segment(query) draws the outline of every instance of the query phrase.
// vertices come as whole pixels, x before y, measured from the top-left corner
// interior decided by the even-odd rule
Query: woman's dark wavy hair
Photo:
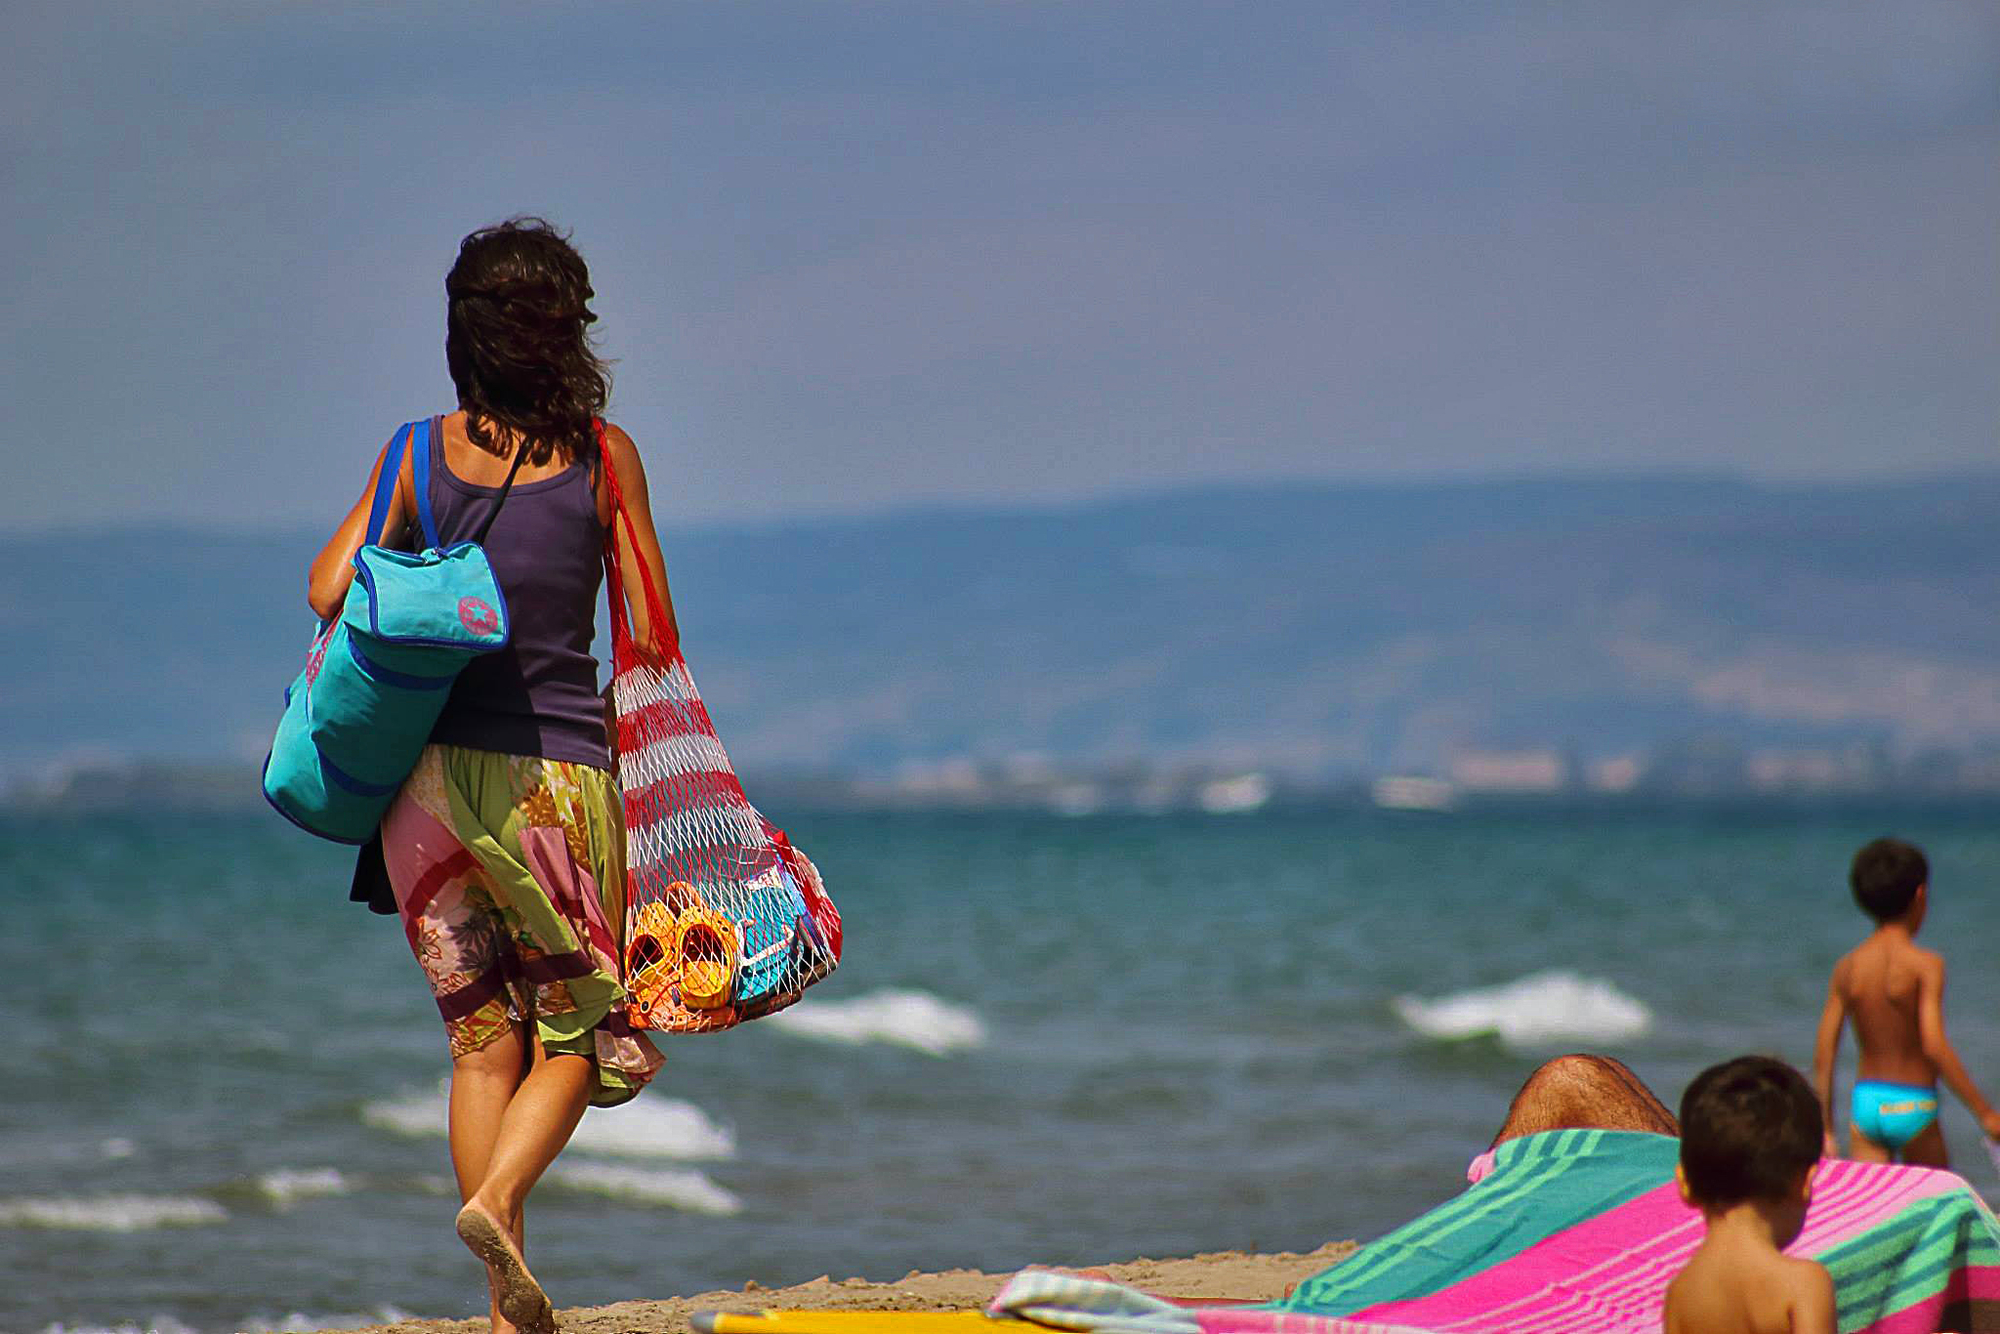
[[[516,217],[466,236],[445,282],[448,297],[446,357],[470,438],[481,447],[498,453],[495,428],[528,440],[527,462],[545,464],[559,449],[570,458],[595,459],[597,447],[591,419],[603,415],[609,392],[608,364],[596,355],[586,330],[597,319],[585,304],[594,296],[585,262],[563,234],[541,218]]]

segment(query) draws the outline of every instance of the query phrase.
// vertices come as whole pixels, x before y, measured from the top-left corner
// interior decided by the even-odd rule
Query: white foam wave
[[[322,1315],[295,1312],[281,1317],[253,1315],[231,1326],[241,1334],[309,1334],[313,1331],[336,1329],[354,1329],[376,1325],[390,1325],[416,1320],[412,1314],[394,1306],[384,1306],[365,1314],[350,1313]]]
[[[570,1143],[578,1149],[613,1156],[690,1160],[733,1158],[736,1148],[734,1133],[688,1101],[668,1098],[647,1098],[615,1109],[592,1109],[582,1120]],[[443,1091],[428,1091],[365,1104],[360,1113],[364,1123],[405,1136],[435,1136],[447,1133],[447,1097]]]
[[[13,1227],[117,1232],[129,1232],[174,1226],[194,1226],[223,1222],[228,1216],[226,1209],[209,1199],[186,1196],[109,1195],[88,1197],[22,1197],[0,1198],[0,1227]]]
[[[642,1157],[687,1160],[732,1158],[736,1150],[734,1132],[710,1119],[699,1107],[682,1099],[644,1098],[616,1109],[594,1109],[585,1115],[570,1143],[579,1150],[625,1157]]]
[[[305,1198],[347,1194],[353,1186],[334,1168],[300,1169],[281,1168],[258,1177],[256,1183],[258,1191],[281,1207]]]
[[[587,1163],[560,1165],[549,1173],[548,1179],[559,1186],[642,1203],[662,1205],[682,1211],[725,1216],[742,1212],[742,1200],[700,1171],[693,1169],[634,1171],[618,1165]]]
[[[280,1317],[252,1315],[229,1326],[242,1334],[308,1334],[312,1331],[361,1328],[369,1326],[398,1324],[418,1319],[414,1315],[397,1307],[386,1305],[366,1314],[317,1315],[297,1312]],[[141,1324],[102,1325],[89,1323],[54,1322],[43,1327],[39,1334],[201,1334],[197,1329],[171,1316],[159,1315]]]
[[[118,1137],[104,1139],[100,1146],[100,1151],[105,1158],[114,1160],[129,1157],[136,1153],[136,1146],[130,1139]]]
[[[1548,970],[1496,986],[1465,991],[1433,1000],[1399,995],[1391,1004],[1399,1019],[1427,1037],[1454,1040],[1492,1034],[1511,1047],[1534,1047],[1563,1042],[1614,1042],[1634,1039],[1649,1031],[1653,1019],[1646,1006],[1604,981],[1561,970]]]
[[[852,1044],[882,1042],[905,1046],[936,1056],[977,1048],[987,1040],[984,1026],[974,1011],[947,1003],[931,993],[915,990],[883,989],[846,1001],[803,1001],[763,1022],[800,1036]]]
[[[447,1134],[447,1096],[441,1088],[368,1103],[361,1108],[361,1119],[365,1124],[397,1134],[415,1137]]]

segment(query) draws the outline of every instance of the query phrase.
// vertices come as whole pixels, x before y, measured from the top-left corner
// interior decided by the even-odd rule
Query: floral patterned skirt
[[[427,747],[382,824],[384,858],[406,933],[437,1000],[454,1058],[486,1046],[519,1025],[532,1024],[544,1051],[594,1057],[597,1078],[592,1104],[612,1106],[634,1097],[664,1061],[652,1042],[629,1024],[622,965],[625,912],[625,861],[622,797],[610,773],[581,764],[435,744]]]

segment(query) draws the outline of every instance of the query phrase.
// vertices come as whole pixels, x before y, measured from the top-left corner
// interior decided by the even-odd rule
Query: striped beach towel
[[[1300,1284],[1289,1300],[1264,1306],[1196,1311],[1202,1334],[1336,1334],[1382,1326],[1434,1332],[1503,1330],[1523,1334],[1605,1334],[1659,1330],[1666,1287],[1703,1238],[1701,1216],[1680,1200],[1673,1178],[1679,1142],[1661,1135],[1571,1129],[1524,1137],[1498,1146],[1491,1171],[1465,1192]],[[1803,1230],[1787,1251],[1823,1263],[1834,1279],[1841,1332],[1912,1334],[1941,1330],[2000,1331],[2000,1223],[1964,1180],[1949,1172],[1834,1160],[1822,1163]]]

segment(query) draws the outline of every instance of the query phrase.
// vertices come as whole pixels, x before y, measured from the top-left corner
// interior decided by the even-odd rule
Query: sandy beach
[[[980,1307],[990,1300],[1011,1274],[956,1269],[937,1272],[912,1271],[899,1281],[881,1282],[824,1275],[797,1286],[771,1289],[752,1283],[741,1290],[720,1290],[660,1300],[636,1300],[595,1307],[561,1310],[558,1327],[568,1334],[688,1334],[690,1313],[703,1310],[822,1309],[902,1311],[932,1311]],[[1354,1249],[1353,1241],[1336,1241],[1307,1253],[1211,1252],[1184,1258],[1135,1260],[1094,1266],[1091,1272],[1168,1298],[1254,1301],[1278,1298],[1294,1283],[1330,1265]],[[425,1320],[370,1327],[364,1334],[471,1334],[486,1327],[485,1319]]]

